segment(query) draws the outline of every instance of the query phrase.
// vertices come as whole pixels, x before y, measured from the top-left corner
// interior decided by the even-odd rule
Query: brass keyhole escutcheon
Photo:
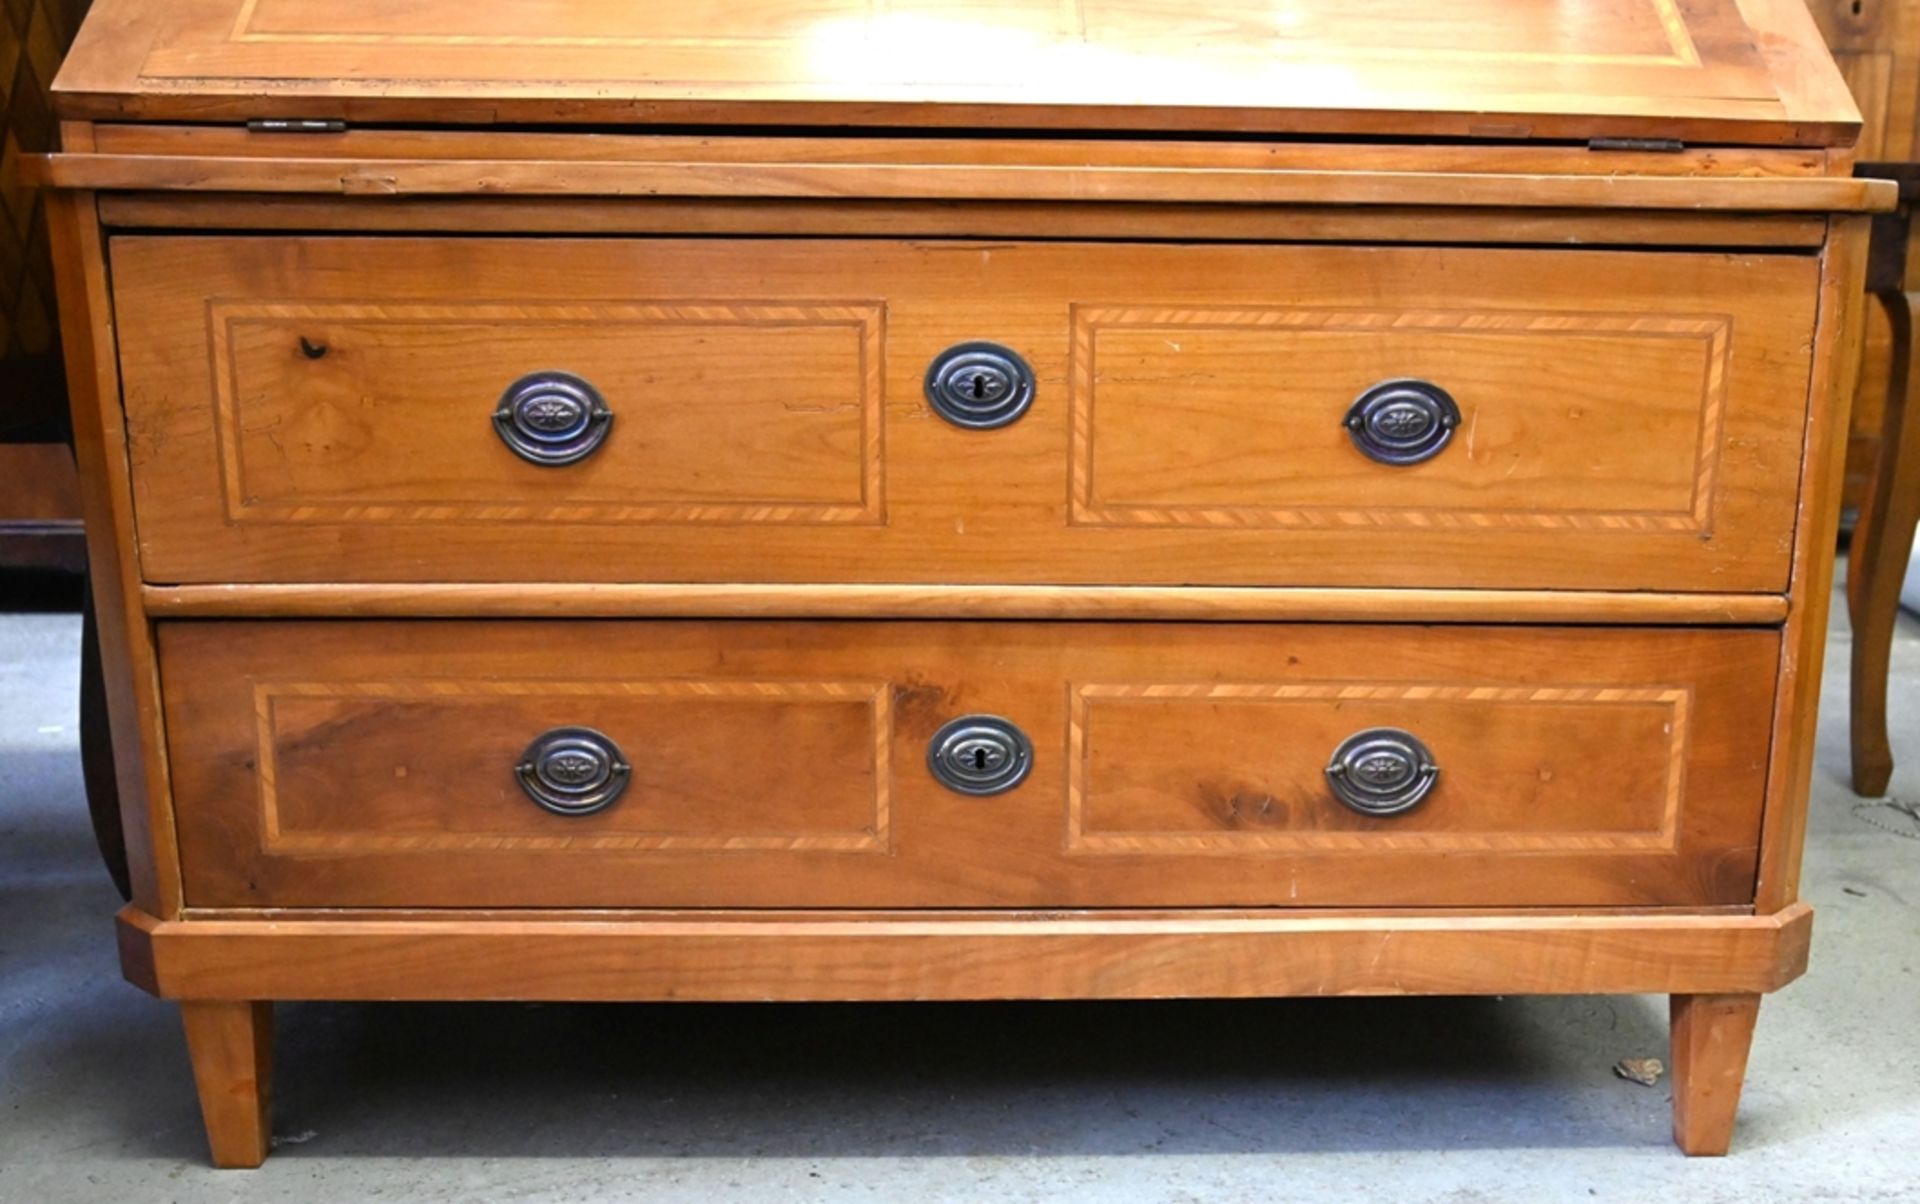
[[[932,360],[923,385],[930,405],[944,419],[958,426],[978,430],[997,429],[1018,420],[1030,406],[1036,393],[1033,370],[1019,354],[1002,345],[989,342],[969,342],[952,346]]]
[[[1012,789],[1025,780],[1032,768],[1033,746],[1024,732],[1009,720],[991,715],[967,715],[945,724],[929,742],[928,769],[946,787],[960,793],[979,796],[995,795]]]

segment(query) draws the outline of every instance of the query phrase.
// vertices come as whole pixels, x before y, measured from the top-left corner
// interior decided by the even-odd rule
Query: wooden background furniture
[[[63,150],[35,165],[50,200],[134,885],[118,931],[128,978],[181,1004],[216,1163],[253,1166],[264,1152],[275,999],[983,999],[1405,993],[1658,992],[1673,996],[1674,1138],[1690,1154],[1726,1151],[1760,997],[1804,971],[1812,917],[1796,890],[1871,213],[1892,207],[1894,186],[1851,177],[1858,114],[1799,0],[1469,0],[1446,7],[1182,0],[407,4],[352,0],[101,0],[58,83]]]
[[[41,195],[21,178],[24,159],[54,149],[56,131],[49,98],[51,83],[85,6],[72,0],[21,0],[0,6],[0,569],[82,570],[85,557],[76,472],[67,445],[67,410],[56,334],[53,268]]]
[[[1900,584],[1912,546],[1914,512],[1920,504],[1920,459],[1904,416],[1910,388],[1912,317],[1904,283],[1913,270],[1914,241],[1907,236],[1910,207],[1904,200],[1899,213],[1876,221],[1869,284],[1878,302],[1867,313],[1862,368],[1854,406],[1844,502],[1858,517],[1850,542],[1848,597],[1852,628],[1849,730],[1854,791],[1871,797],[1885,793],[1893,767],[1885,713],[1892,634],[1898,621]],[[1920,120],[1920,5],[1911,0],[1819,0],[1811,7],[1861,110],[1864,125],[1856,148],[1861,175],[1910,181],[1912,164],[1920,159],[1915,121]]]
[[[1900,190],[1900,204],[1893,213],[1876,216],[1873,223],[1867,287],[1888,318],[1890,361],[1871,478],[1860,503],[1850,551],[1847,587],[1852,630],[1850,693],[1850,739],[1852,780],[1856,793],[1873,797],[1886,793],[1894,765],[1888,731],[1887,702],[1892,643],[1899,617],[1900,597],[1920,517],[1920,420],[1913,419],[1913,394],[1920,386],[1912,371],[1915,312],[1920,296],[1908,288],[1913,209],[1920,196],[1920,163],[1859,164],[1858,175],[1895,181]]]
[[[1855,148],[1857,162],[1870,164],[1920,161],[1920,0],[1809,0],[1809,6],[1861,112],[1862,124]],[[1843,505],[1854,512],[1863,507],[1879,456],[1894,353],[1892,320],[1883,306],[1873,305],[1866,312],[1859,383],[1852,414]]]
[[[0,575],[17,572],[83,575],[87,564],[79,484],[71,446],[64,372],[57,339],[55,290],[46,206],[23,174],[30,157],[52,150],[57,138],[50,93],[56,71],[87,6],[87,0],[24,0],[0,6],[0,323]],[[83,601],[80,739],[89,811],[105,864],[123,898],[131,898],[93,610]]]

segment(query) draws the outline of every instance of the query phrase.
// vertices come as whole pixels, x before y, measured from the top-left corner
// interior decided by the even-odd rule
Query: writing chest
[[[182,1007],[215,1162],[253,1166],[265,1156],[272,1000],[873,1000],[1627,992],[1672,995],[1675,1138],[1690,1153],[1726,1151],[1760,997],[1803,972],[1812,916],[1796,892],[1867,221],[1889,189],[1849,178],[1856,116],[1799,0],[1463,0],[1450,6],[1157,0],[773,0],[636,5],[607,0],[98,0],[56,88],[63,150],[33,165],[50,203],[135,895],[118,926],[127,977]]]

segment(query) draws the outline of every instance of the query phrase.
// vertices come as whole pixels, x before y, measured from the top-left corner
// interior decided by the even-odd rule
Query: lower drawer
[[[908,907],[1713,905],[1751,901],[1779,638],[1772,630],[1210,624],[651,621],[439,622],[179,622],[160,627],[161,671],[187,901],[194,906]],[[928,746],[952,721],[973,714],[1009,720],[1031,742],[1021,782],[997,794],[961,793],[934,776]],[[944,764],[961,781],[995,778],[1004,743],[961,737]],[[1340,799],[1336,782],[1362,803],[1398,813],[1369,814]]]

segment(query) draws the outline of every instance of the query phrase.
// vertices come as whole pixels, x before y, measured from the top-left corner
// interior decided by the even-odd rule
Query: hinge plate
[[[246,126],[249,132],[270,133],[322,134],[344,133],[347,129],[346,121],[337,119],[308,119],[263,118],[247,120]]]
[[[1683,141],[1675,139],[1646,138],[1602,137],[1590,139],[1587,146],[1590,151],[1601,152],[1681,153],[1685,149]]]

